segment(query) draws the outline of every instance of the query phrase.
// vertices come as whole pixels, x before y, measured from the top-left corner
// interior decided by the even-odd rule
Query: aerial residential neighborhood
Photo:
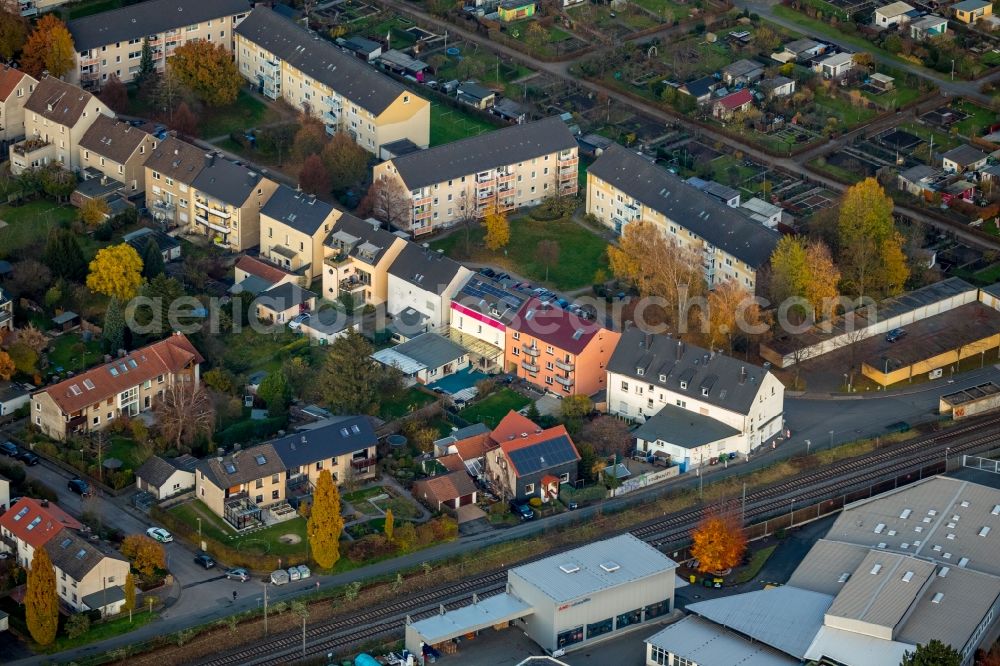
[[[0,662],[14,664],[255,664],[531,666],[822,666],[992,666],[1000,660],[1000,174],[1000,23],[989,0],[922,2],[835,0],[603,0],[442,2],[438,0],[21,0],[0,5],[0,568]]]

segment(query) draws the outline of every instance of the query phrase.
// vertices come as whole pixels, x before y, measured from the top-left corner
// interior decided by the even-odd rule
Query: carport
[[[412,623],[408,616],[405,631],[405,644],[407,649],[417,655],[422,655],[426,644],[441,654],[451,654],[456,652],[457,644],[454,639],[470,634],[474,634],[490,627],[499,630],[505,629],[514,621],[532,614],[534,610],[530,605],[507,592],[483,599],[473,594],[473,604],[445,612],[443,606],[438,614]]]

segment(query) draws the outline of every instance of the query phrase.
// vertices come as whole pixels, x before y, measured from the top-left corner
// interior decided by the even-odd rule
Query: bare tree
[[[560,247],[558,241],[549,239],[540,241],[536,249],[536,257],[545,267],[545,281],[547,282],[549,278],[549,270],[551,266],[559,262]]]
[[[188,450],[200,434],[207,436],[212,432],[215,422],[215,412],[213,403],[205,390],[190,381],[178,381],[166,388],[161,399],[156,402],[154,409],[159,427],[165,439],[172,444],[174,448]]]
[[[394,227],[399,228],[409,228],[412,206],[410,195],[398,181],[385,179],[375,180],[358,209],[359,214],[371,216],[386,224],[390,230]]]

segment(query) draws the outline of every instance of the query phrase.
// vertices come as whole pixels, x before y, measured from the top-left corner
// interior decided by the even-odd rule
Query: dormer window
[[[681,381],[680,384],[680,389],[685,390],[687,389],[687,382],[685,381]]]
[[[637,368],[637,370],[636,371],[638,376],[644,376],[644,369],[642,368]]]
[[[666,375],[664,374],[660,374],[659,377],[659,381],[661,382],[665,382],[666,380]]]

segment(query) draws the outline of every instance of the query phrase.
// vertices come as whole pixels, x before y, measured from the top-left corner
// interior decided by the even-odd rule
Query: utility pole
[[[267,584],[265,581],[264,586],[264,632],[266,637],[268,632],[267,619]]]
[[[745,515],[746,493],[746,481],[743,482],[742,495],[741,522],[741,525],[745,525]]]

